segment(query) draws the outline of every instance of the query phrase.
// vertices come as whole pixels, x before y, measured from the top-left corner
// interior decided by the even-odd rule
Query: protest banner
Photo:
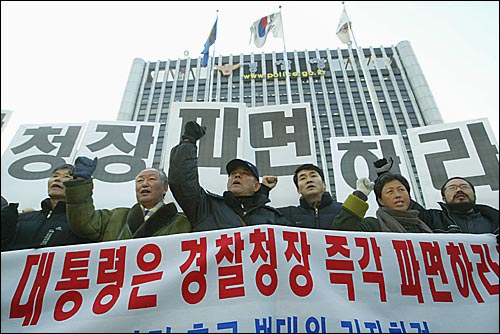
[[[495,235],[383,233],[346,232],[304,229],[271,225],[259,225],[240,228],[139,239],[7,252],[2,252],[1,332],[133,332],[137,333],[210,332],[232,333],[241,332],[313,333],[392,332],[424,333],[437,332],[499,332],[499,250]]]

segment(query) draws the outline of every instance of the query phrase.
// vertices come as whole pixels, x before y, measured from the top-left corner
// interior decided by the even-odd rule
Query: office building
[[[303,51],[243,54],[235,55],[222,55],[214,58],[208,67],[201,67],[201,57],[152,62],[134,59],[117,120],[162,122],[154,163],[159,166],[162,153],[163,138],[170,105],[174,102],[216,102],[243,103],[248,107],[256,107],[294,103],[310,103],[318,162],[329,169],[331,192],[335,194],[329,137],[389,135],[398,135],[404,141],[408,160],[414,169],[413,157],[405,129],[409,128],[444,123],[409,41],[402,41],[395,46],[376,48],[364,48],[362,54],[355,49],[347,49]],[[209,68],[213,68],[213,77],[207,76]]]

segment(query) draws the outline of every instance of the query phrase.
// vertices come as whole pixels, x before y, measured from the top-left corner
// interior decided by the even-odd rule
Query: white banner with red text
[[[486,332],[499,333],[499,249],[495,235],[447,234],[416,234],[349,232],[302,229],[269,225],[139,239],[7,252],[1,253],[1,332],[101,332],[170,333],[179,332],[202,333],[270,332],[279,333],[376,333]]]

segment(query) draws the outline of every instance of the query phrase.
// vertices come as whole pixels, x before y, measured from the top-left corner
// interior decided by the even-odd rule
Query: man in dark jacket
[[[68,164],[64,164],[54,169],[48,181],[48,197],[41,202],[41,210],[21,213],[18,213],[18,203],[11,203],[2,209],[1,216],[2,231],[1,240],[1,250],[4,251],[46,247],[70,245],[90,242],[90,240],[76,236],[69,227],[66,215],[65,188],[63,182],[71,178],[71,174],[73,170],[73,166]]]
[[[66,191],[68,222],[75,233],[80,236],[88,238],[94,241],[108,241],[166,235],[191,232],[192,228],[190,223],[184,214],[178,212],[174,203],[164,203],[163,199],[168,190],[168,179],[164,172],[155,168],[146,168],[139,172],[135,179],[135,190],[137,203],[130,207],[122,207],[111,209],[95,209],[93,198],[93,182],[91,177],[97,165],[97,157],[93,160],[86,157],[78,157],[75,163],[75,171],[72,179],[65,181]]]
[[[486,205],[476,204],[476,195],[474,187],[472,183],[463,177],[451,177],[445,182],[441,188],[441,194],[443,202],[437,203],[441,206],[442,210],[435,209],[421,210],[419,217],[436,232],[473,233],[471,234],[493,233],[498,234],[499,222],[499,211],[492,207]]]
[[[196,141],[205,135],[206,128],[193,121],[188,121],[185,126],[181,143],[172,148],[169,163],[169,177],[172,193],[177,202],[193,225],[193,231],[203,231],[263,224],[290,225],[290,222],[275,209],[266,205],[269,201],[267,196],[258,192],[261,186],[259,182],[259,174],[257,168],[250,162],[239,159],[232,160],[225,166],[228,174],[227,189],[222,196],[210,193],[204,190],[199,183],[197,150]]]
[[[441,194],[443,202],[437,202],[442,209],[426,209],[412,200],[409,208],[419,210],[419,218],[423,221],[436,233],[470,233],[474,234],[489,233],[499,234],[499,211],[492,207],[486,205],[476,204],[476,196],[474,187],[472,183],[466,179],[461,177],[451,177],[441,186]],[[383,157],[374,163],[376,172],[379,177],[390,170],[393,162],[391,157],[389,161]]]
[[[313,164],[308,163],[300,166],[295,170],[293,180],[297,189],[297,192],[301,195],[298,206],[289,206],[277,208],[279,211],[287,217],[290,221],[294,222],[294,226],[298,227],[322,229],[334,229],[333,225],[334,219],[340,212],[343,203],[335,202],[330,193],[326,191],[326,185],[323,171],[318,167]],[[263,176],[263,192],[273,189],[277,184],[277,177],[273,176]]]

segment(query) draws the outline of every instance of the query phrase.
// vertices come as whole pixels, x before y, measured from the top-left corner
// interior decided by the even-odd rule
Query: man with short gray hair
[[[92,196],[93,192],[93,182],[91,177],[97,166],[97,158],[92,160],[86,157],[78,157],[75,163],[75,170],[73,174],[73,179],[65,182],[67,203],[68,221],[75,234],[96,241],[108,241],[166,235],[191,232],[192,226],[183,213],[179,213],[174,203],[164,203],[163,199],[169,188],[167,176],[163,171],[155,168],[146,168],[139,172],[135,179],[135,191],[137,202],[131,208],[123,207],[112,209],[104,209],[96,210],[94,204]]]
[[[24,249],[60,246],[78,244],[91,242],[92,241],[84,237],[80,237],[73,233],[68,224],[66,213],[66,202],[64,181],[71,179],[71,175],[74,169],[73,165],[67,164],[62,164],[53,169],[47,183],[47,189],[48,197],[41,202],[41,210],[25,210],[22,212],[18,212],[18,203],[11,203],[1,209],[1,215],[1,250],[4,251]]]

